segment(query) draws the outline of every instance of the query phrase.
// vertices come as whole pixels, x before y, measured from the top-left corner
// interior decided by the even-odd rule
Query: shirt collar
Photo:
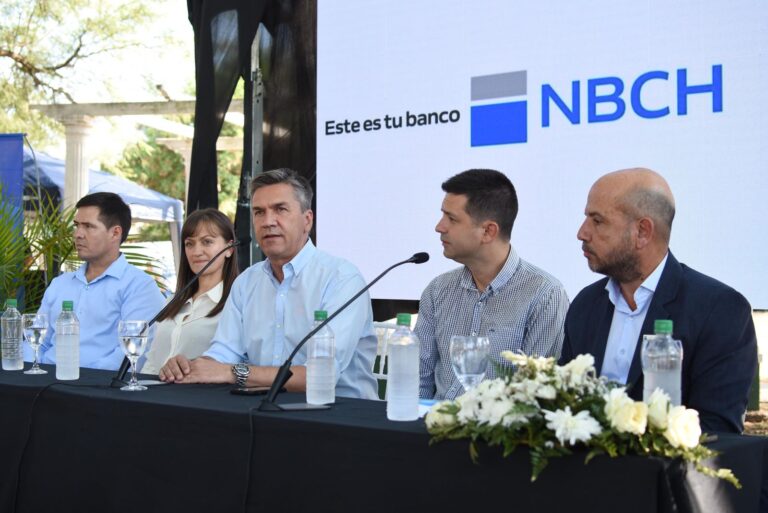
[[[102,279],[103,277],[110,276],[121,279],[126,270],[128,265],[129,265],[123,253],[120,253],[117,259],[111,263],[105,271],[99,276],[95,278],[92,282]],[[88,283],[86,276],[86,271],[89,264],[85,263],[78,268],[74,275],[76,278],[84,283]]]
[[[520,258],[512,246],[510,245],[509,253],[504,265],[488,286],[488,291],[492,296],[507,284],[514,274],[518,267],[520,262]],[[476,290],[476,285],[469,269],[465,265],[461,278],[461,284],[464,288]]]
[[[216,285],[205,293],[200,295],[199,297],[207,296],[212,303],[218,304],[222,297],[223,293],[223,280]],[[187,303],[193,303],[193,299],[191,296],[187,301]]]
[[[294,276],[298,275],[301,271],[313,257],[316,251],[315,247],[309,238],[303,248],[287,263],[283,265],[283,272],[284,276],[290,275]],[[268,259],[265,259],[263,268],[264,272],[271,276],[274,276],[271,266]]]
[[[668,252],[650,275],[645,279],[635,292],[635,303],[639,305],[641,297],[652,296],[657,287],[667,261],[669,253]],[[610,301],[616,306],[621,296],[621,292],[619,283],[611,277],[604,288],[608,293]]]

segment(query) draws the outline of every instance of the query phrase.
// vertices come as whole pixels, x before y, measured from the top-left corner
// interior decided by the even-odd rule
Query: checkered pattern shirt
[[[512,247],[505,265],[484,292],[478,290],[468,268],[462,267],[436,277],[422,293],[415,332],[420,341],[420,398],[453,399],[465,391],[453,372],[449,355],[449,345],[452,335],[468,335],[487,336],[490,341],[490,359],[501,364],[500,351],[509,350],[531,355],[560,357],[564,335],[563,326],[569,303],[565,290],[558,280],[520,258]],[[486,378],[494,378],[496,374],[494,366],[489,364]]]

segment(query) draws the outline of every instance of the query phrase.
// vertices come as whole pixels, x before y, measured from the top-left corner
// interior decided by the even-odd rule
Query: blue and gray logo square
[[[499,103],[486,103],[471,106],[471,146],[482,146],[521,143],[527,142],[527,100],[522,100]],[[497,74],[471,77],[471,102],[523,96],[527,94],[527,70]]]

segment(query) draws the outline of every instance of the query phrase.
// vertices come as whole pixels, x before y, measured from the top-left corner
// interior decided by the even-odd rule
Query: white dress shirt
[[[157,328],[153,344],[146,356],[146,362],[140,372],[147,374],[156,374],[169,358],[181,354],[190,359],[199,357],[210,347],[212,339],[217,327],[221,312],[212,317],[206,317],[221,299],[223,291],[223,281],[195,299],[190,298],[173,318],[167,318],[157,324]]]
[[[626,384],[631,363],[638,345],[641,330],[651,301],[667,260],[668,254],[664,258],[634,293],[635,310],[631,309],[621,293],[620,285],[611,277],[605,287],[608,292],[609,299],[614,305],[614,312],[606,346],[602,368],[600,374],[610,380],[622,384]]]

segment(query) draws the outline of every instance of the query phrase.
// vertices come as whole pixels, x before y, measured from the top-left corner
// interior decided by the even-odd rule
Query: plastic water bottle
[[[681,404],[681,377],[683,354],[682,342],[672,338],[673,324],[672,320],[656,320],[654,325],[655,335],[651,336],[644,336],[641,355],[644,378],[644,400],[647,400],[656,388],[660,388],[670,396],[671,404],[676,406]]]
[[[387,398],[387,416],[388,420],[403,421],[417,420],[418,416],[419,374],[419,342],[417,336],[410,330],[411,315],[406,313],[397,314],[397,328],[388,341],[387,349],[388,357]]]
[[[332,331],[327,324],[309,340],[308,345],[306,396],[307,404],[329,404],[335,402],[335,386],[336,382],[335,369],[335,339]],[[326,311],[319,310],[314,313],[315,327],[326,320],[328,316]]]
[[[22,333],[22,328],[21,315],[17,309],[17,303],[16,299],[6,299],[6,309],[0,318],[0,326],[2,341],[0,345],[0,352],[2,352],[2,369],[10,371],[17,370],[23,370],[24,363],[21,343]]]
[[[74,380],[79,379],[79,348],[80,338],[79,321],[74,313],[72,301],[63,301],[62,306],[62,311],[56,321],[55,336],[56,368],[56,378],[60,380]]]

